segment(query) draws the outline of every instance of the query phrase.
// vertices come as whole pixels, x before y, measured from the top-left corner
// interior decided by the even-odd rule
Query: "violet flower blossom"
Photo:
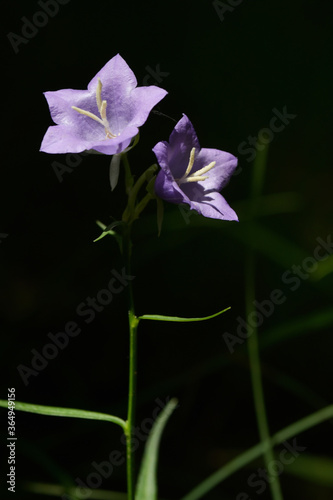
[[[134,74],[122,57],[118,54],[111,59],[94,77],[88,85],[87,90],[80,90],[66,89],[44,93],[47,100],[52,118],[56,125],[49,127],[43,139],[40,150],[49,153],[77,153],[87,150],[94,150],[107,155],[119,154],[127,148],[131,142],[132,138],[138,134],[138,128],[144,124],[151,110],[167,93],[164,89],[155,86],[137,87],[137,81]]]
[[[157,176],[155,183],[155,192],[158,197],[169,202],[179,204],[188,204],[191,209],[206,217],[232,221],[238,221],[237,215],[219,192],[229,181],[237,165],[237,158],[229,153],[215,149],[200,148],[196,134],[192,124],[185,114],[176,125],[169,138],[169,143],[165,141],[157,143],[153,149],[161,169]]]

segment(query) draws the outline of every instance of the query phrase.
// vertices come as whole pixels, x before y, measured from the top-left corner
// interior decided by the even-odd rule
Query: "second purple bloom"
[[[157,176],[155,183],[155,192],[158,197],[169,202],[179,204],[188,204],[191,209],[206,217],[231,221],[238,221],[237,215],[219,192],[229,181],[237,165],[237,158],[229,153],[215,149],[201,148],[196,134],[192,124],[185,114],[182,119],[178,122],[171,134],[168,142],[164,141],[157,143],[153,149],[161,169]]]

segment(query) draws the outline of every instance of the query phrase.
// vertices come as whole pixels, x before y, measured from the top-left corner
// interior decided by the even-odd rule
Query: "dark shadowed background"
[[[113,269],[121,273],[123,264],[115,241],[108,237],[93,244],[100,232],[95,220],[110,224],[111,217],[120,218],[125,204],[123,179],[111,195],[108,178],[109,158],[98,156],[49,155],[39,152],[40,143],[51,120],[43,92],[65,88],[84,89],[100,68],[119,52],[137,76],[138,85],[159,85],[169,92],[141,129],[141,141],[128,157],[136,175],[156,160],[151,150],[159,140],[167,140],[175,122],[186,112],[196,129],[201,145],[228,151],[239,157],[239,169],[223,193],[240,218],[239,224],[204,219],[167,204],[161,237],[157,237],[155,203],[151,203],[134,228],[133,282],[137,312],[185,316],[205,316],[231,305],[229,312],[206,323],[180,324],[146,322],[140,325],[137,423],[144,436],[139,442],[137,460],[141,458],[146,431],[140,427],[159,404],[176,395],[180,406],[169,421],[161,447],[159,474],[160,498],[178,499],[237,454],[258,442],[245,342],[227,348],[225,332],[236,335],[241,321],[247,322],[244,306],[244,266],[250,245],[256,249],[257,274],[256,297],[260,304],[269,299],[273,290],[280,289],[285,300],[265,316],[259,329],[267,410],[272,433],[332,402],[332,257],[322,262],[314,261],[314,252],[320,241],[327,242],[320,255],[329,256],[332,227],[332,3],[324,0],[282,0],[132,2],[63,0],[46,2],[12,0],[3,7],[3,64],[2,159],[0,228],[2,340],[1,347],[1,399],[6,399],[7,387],[15,387],[18,401],[107,412],[126,418],[128,351],[126,289],[92,317],[82,315],[77,308],[107,286]],[[28,492],[29,483],[76,484],[77,478],[86,483],[96,464],[108,459],[112,450],[124,451],[119,430],[111,424],[17,413],[17,499],[53,498]],[[310,472],[303,455],[280,476],[285,498],[332,499],[332,424],[328,422],[302,434],[297,440],[309,456],[321,457],[328,473],[322,478],[319,460],[311,462]],[[257,135],[269,144],[263,196],[259,201],[256,223],[249,227],[249,197]],[[235,499],[244,491],[251,498],[270,499],[269,488],[259,495],[247,479],[262,466],[261,460],[228,479],[207,495],[210,500]],[[74,321],[79,332],[63,349],[47,351],[52,359],[40,363],[38,371],[31,372],[33,356],[42,354],[52,335],[63,332]],[[119,466],[101,483],[102,490],[125,491],[125,466]],[[6,450],[6,411],[1,410],[1,449]],[[8,468],[5,453],[1,463],[3,498],[8,494],[3,474]],[[274,116],[285,115],[279,132],[274,131]],[[54,161],[68,169],[60,176]]]

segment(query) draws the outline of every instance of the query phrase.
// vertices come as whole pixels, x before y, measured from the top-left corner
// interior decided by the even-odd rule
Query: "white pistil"
[[[103,125],[104,125],[104,123],[102,119],[98,117],[94,114],[88,111],[82,109],[75,106],[72,106],[72,110],[73,109],[79,113],[87,116],[97,121]]]
[[[190,157],[189,162],[184,175],[179,179],[176,179],[176,181],[179,185],[183,183],[203,181],[207,179],[210,176],[205,176],[202,174],[204,174],[211,170],[216,165],[216,161],[214,161],[210,163],[206,166],[195,172],[191,175],[189,175],[192,170],[194,162],[195,154],[195,148],[192,148],[191,152],[190,153]]]
[[[104,126],[106,135],[106,138],[110,139],[118,136],[113,134],[110,130],[110,126],[106,116],[107,101],[101,99],[102,83],[98,77],[98,81],[96,89],[96,101],[97,105],[101,118],[94,114],[88,111],[82,109],[72,105],[72,109],[83,115],[87,116],[93,119]]]

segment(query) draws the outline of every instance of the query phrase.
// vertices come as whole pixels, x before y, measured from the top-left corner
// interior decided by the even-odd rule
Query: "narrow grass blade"
[[[96,238],[93,242],[96,242],[100,240],[105,237],[105,236],[110,235],[117,238],[119,235],[112,229],[115,227],[122,224],[122,221],[115,221],[108,226],[106,226],[102,223],[100,221],[96,221],[97,224],[103,231],[100,236]]]
[[[155,315],[151,315],[149,314],[138,317],[138,319],[150,320],[159,321],[180,322],[190,322],[203,321],[211,319],[231,309],[231,307],[229,307],[212,315],[205,317],[191,318],[187,318],[172,316]]]
[[[162,434],[167,421],[173,411],[179,402],[175,399],[171,399],[157,418],[149,436],[146,444],[140,470],[136,489],[135,500],[157,500],[157,467],[159,446]]]
[[[205,496],[208,492],[214,488],[224,480],[260,456],[266,451],[268,442],[262,442],[249,449],[232,460],[207,478],[180,500],[197,500]],[[284,428],[275,434],[270,439],[270,443],[275,446],[327,420],[333,418],[333,405],[330,405]]]
[[[333,462],[332,458],[314,455],[304,455],[299,456],[292,464],[286,466],[286,472],[290,474],[324,486],[333,487]]]
[[[118,417],[111,415],[96,412],[77,409],[56,407],[47,406],[31,404],[15,401],[15,406],[14,410],[22,411],[44,415],[52,416],[76,418],[107,421],[120,425],[125,430],[125,421]],[[5,400],[0,400],[0,407],[5,407],[6,409],[9,403]]]

